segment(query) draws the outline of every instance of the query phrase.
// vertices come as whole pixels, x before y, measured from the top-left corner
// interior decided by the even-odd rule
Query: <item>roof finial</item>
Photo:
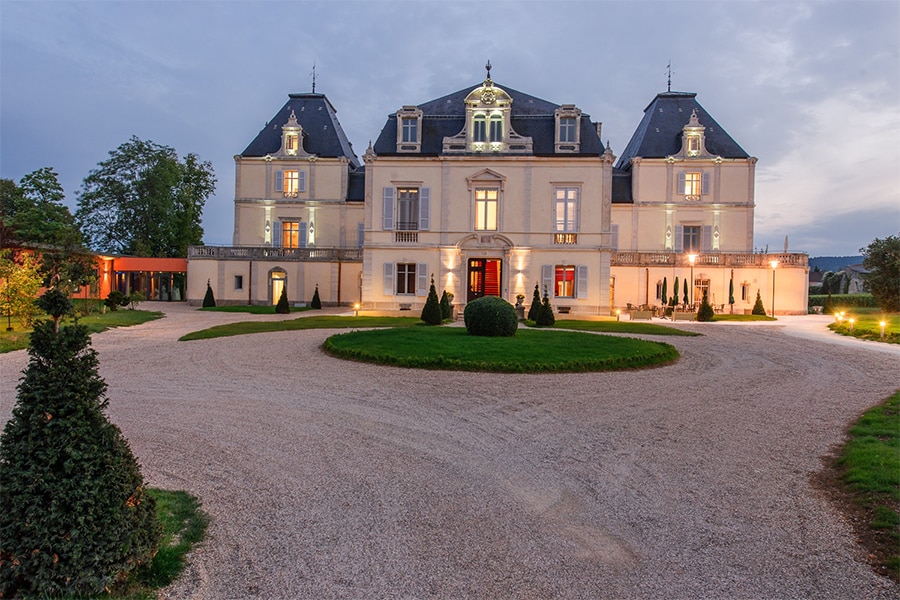
[[[316,66],[315,61],[312,68],[311,77],[312,75],[312,93],[315,94],[316,82]]]
[[[671,64],[671,60],[670,58],[667,67],[667,92],[671,92],[671,77],[672,73]]]
[[[491,80],[490,73],[492,67],[490,61],[491,60],[488,60],[485,66],[487,73],[487,80]]]

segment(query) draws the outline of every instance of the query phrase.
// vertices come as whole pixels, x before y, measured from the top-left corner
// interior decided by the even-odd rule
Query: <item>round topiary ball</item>
[[[464,320],[468,333],[472,335],[499,337],[515,336],[518,324],[518,316],[514,306],[502,298],[494,296],[486,296],[467,303],[464,312]]]

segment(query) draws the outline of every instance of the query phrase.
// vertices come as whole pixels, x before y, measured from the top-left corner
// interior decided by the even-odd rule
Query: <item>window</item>
[[[483,143],[486,139],[486,120],[484,115],[478,115],[474,117],[473,126],[473,141],[477,143]]]
[[[698,156],[700,153],[700,138],[697,136],[689,136],[687,139],[687,150],[688,156]]]
[[[285,134],[285,153],[292,155],[296,155],[299,145],[299,133],[295,132],[290,132]]]
[[[284,197],[297,197],[299,192],[305,192],[305,171],[299,171],[295,169],[275,171],[275,178],[274,191],[283,193]]]
[[[299,189],[299,176],[297,170],[286,170],[284,173],[284,196],[297,196]]]
[[[700,251],[701,231],[701,226],[693,226],[685,225],[683,228],[683,241],[682,252],[692,252],[696,253]]]
[[[397,193],[397,230],[406,231],[413,231],[419,229],[419,188],[398,188]]]
[[[401,295],[412,295],[416,293],[416,264],[412,263],[398,263],[396,266],[397,270],[396,285],[396,294]]]
[[[576,119],[573,117],[565,117],[559,119],[559,141],[566,143],[574,143],[576,140],[575,135]]]
[[[281,242],[282,240],[281,247],[286,248],[299,248],[305,245],[305,227],[303,230],[304,235],[301,237],[301,231],[302,223],[298,221],[283,221],[282,223]],[[301,239],[304,243],[301,245]]]
[[[555,295],[558,297],[575,297],[575,266],[555,266]]]
[[[418,142],[418,118],[402,118],[402,143],[414,143]]]
[[[750,302],[750,283],[741,283],[741,300],[746,302]]]
[[[490,119],[490,141],[493,143],[497,143],[501,142],[503,138],[502,123],[502,119],[500,115],[493,115]]]
[[[493,231],[498,229],[498,199],[499,191],[496,189],[475,189],[475,206],[476,210],[475,229],[478,230]]]
[[[243,288],[243,276],[241,275],[235,275],[234,278],[234,289],[237,290],[242,290]]]
[[[555,199],[555,232],[573,233],[577,231],[577,219],[578,189],[573,187],[556,188]]]
[[[657,281],[656,285],[656,289],[655,298],[660,300],[665,304],[667,299],[663,298],[662,287],[662,281]]]
[[[701,173],[695,172],[685,173],[685,179],[683,191],[686,200],[698,200],[700,196],[701,187]]]

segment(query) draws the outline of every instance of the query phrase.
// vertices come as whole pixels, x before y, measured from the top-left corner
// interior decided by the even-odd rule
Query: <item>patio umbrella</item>
[[[668,299],[667,292],[668,290],[667,279],[665,276],[662,285],[661,292],[662,300],[662,304],[664,305],[668,304]]]
[[[689,296],[689,290],[688,281],[686,280],[684,281],[683,300],[683,304],[687,305],[690,301]]]
[[[729,298],[728,302],[729,302],[731,309],[732,314],[733,312],[733,304],[735,303],[734,296],[734,292],[733,279],[730,279],[729,286]]]
[[[678,276],[676,276],[674,282],[674,290],[673,294],[674,300],[674,304],[677,304],[679,300],[679,280]]]

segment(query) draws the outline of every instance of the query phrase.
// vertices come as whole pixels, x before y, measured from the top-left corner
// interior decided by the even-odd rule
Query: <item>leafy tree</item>
[[[58,332],[59,328],[59,320],[64,316],[71,315],[74,311],[74,305],[67,295],[57,289],[51,289],[40,296],[36,301],[37,306],[51,317],[54,328],[54,333]]]
[[[865,284],[866,288],[876,300],[880,308],[887,312],[895,312],[900,311],[900,237],[891,235],[883,239],[877,238],[866,247],[859,250],[864,257],[863,266],[871,272],[865,276]]]
[[[541,310],[542,303],[539,286],[540,285],[536,284],[534,290],[532,302],[527,315],[527,319],[536,323]]]
[[[444,289],[440,301],[440,307],[442,320],[447,320],[452,319],[453,314],[452,311],[452,306],[450,298],[452,296]]]
[[[131,301],[130,297],[126,296],[120,290],[112,290],[103,303],[113,311],[117,311],[119,306],[127,306]]]
[[[698,312],[697,320],[706,322],[713,321],[715,315],[714,310],[708,299],[707,293],[704,289],[702,300]]]
[[[91,247],[97,250],[156,257],[186,257],[188,246],[202,243],[201,217],[204,204],[215,189],[216,181],[211,163],[202,161],[192,153],[180,161],[175,149],[133,137],[118,147],[85,178],[79,198],[76,216]]]
[[[321,309],[322,306],[319,294],[318,286],[316,283],[314,294],[312,299],[310,305],[312,309]]]
[[[428,295],[420,317],[426,324],[433,325],[440,325],[442,322],[442,315],[439,300],[437,294],[432,274],[430,287]]]
[[[758,289],[755,303],[751,312],[754,315],[760,315],[764,316],[767,314],[764,307],[759,290]]]
[[[160,540],[160,528],[152,498],[144,495],[144,483],[137,463],[121,431],[105,417],[107,385],[99,375],[97,353],[89,348],[90,339],[85,326],[55,327],[65,308],[60,291],[51,292],[57,297],[45,302],[54,320],[38,322],[31,336],[28,351],[30,359],[18,388],[18,400],[0,438],[0,578],[0,597],[47,597],[100,594],[121,577],[152,558]]]
[[[280,295],[275,308],[275,314],[289,314],[290,310],[289,303],[285,287],[282,287]]]
[[[4,316],[8,314],[16,317],[21,325],[26,328],[31,327],[39,311],[34,301],[41,287],[40,262],[30,253],[22,252],[15,255],[9,250],[0,251],[0,307]]]
[[[203,301],[202,306],[203,308],[214,307],[216,306],[216,303],[209,279],[207,283],[207,289]]]
[[[535,321],[536,325],[541,326],[553,326],[555,323],[555,318],[547,290],[545,289],[543,298],[539,312]]]

